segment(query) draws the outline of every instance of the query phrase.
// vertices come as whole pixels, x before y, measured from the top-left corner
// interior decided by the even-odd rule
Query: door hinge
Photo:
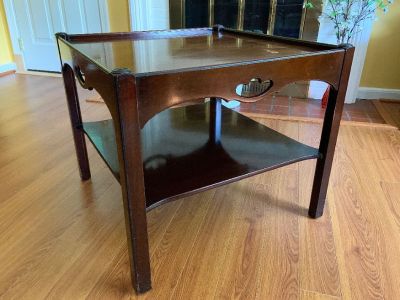
[[[20,38],[18,38],[18,42],[20,50],[23,51],[24,51],[24,43],[22,39]]]

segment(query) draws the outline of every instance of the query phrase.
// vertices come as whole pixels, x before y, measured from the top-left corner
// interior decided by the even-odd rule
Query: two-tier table
[[[87,180],[91,177],[85,139],[85,133],[121,185],[124,207],[133,286],[139,294],[151,288],[146,211],[168,201],[199,192],[306,159],[317,159],[309,211],[309,215],[315,218],[322,215],[344,100],[354,49],[351,45],[336,46],[226,29],[221,26],[210,28],[141,32],[71,35],[58,32],[57,37],[62,65],[62,70],[76,151],[82,180]],[[221,99],[253,103],[291,83],[305,80],[320,80],[330,84],[330,94],[325,116],[319,149],[302,144],[221,105]],[[111,114],[112,119],[95,122],[82,122],[75,78],[84,89],[94,89],[101,95]],[[193,105],[182,105],[188,101]]]

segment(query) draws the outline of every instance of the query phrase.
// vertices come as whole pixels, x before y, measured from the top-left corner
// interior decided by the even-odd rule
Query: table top
[[[191,69],[201,69],[257,62],[300,56],[311,55],[326,50],[337,49],[337,46],[316,47],[322,44],[302,42],[294,42],[290,39],[280,39],[264,35],[246,34],[242,32],[231,30],[216,31],[210,28],[160,31],[119,34],[99,34],[97,39],[92,35],[78,35],[68,40],[70,46],[84,55],[109,72],[115,69],[126,68],[136,75],[145,75],[157,73],[166,73]]]

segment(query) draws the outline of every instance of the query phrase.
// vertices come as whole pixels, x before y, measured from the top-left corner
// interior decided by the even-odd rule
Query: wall
[[[360,85],[362,87],[369,87],[389,89],[400,89],[400,36],[399,32],[400,28],[400,1],[396,1],[389,7],[389,11],[386,15],[381,12],[377,13],[378,19],[374,24],[371,37],[368,48]]]
[[[128,0],[107,0],[108,2],[110,27],[110,31],[114,32],[123,31],[130,31],[129,8]],[[0,65],[14,61],[13,60],[13,55],[11,43],[8,30],[7,22],[4,9],[3,1],[0,0]]]
[[[109,15],[110,23],[110,31],[113,32],[119,32],[130,31],[130,27],[129,4],[129,0],[108,0]]]
[[[110,29],[111,32],[123,32],[130,31],[130,21],[129,4],[129,0],[108,0],[108,9]],[[124,44],[117,44],[113,45],[113,51],[116,53],[122,53],[125,55],[114,56],[114,63],[117,65],[123,65],[127,62],[124,62],[124,58],[129,59],[133,57],[134,50],[132,44],[129,43],[128,45]]]
[[[390,7],[389,12],[385,15],[378,13],[379,20],[375,22],[367,53],[366,60],[361,80],[361,87],[373,87],[395,89],[400,89],[400,35],[398,31],[400,27],[400,1],[396,1]],[[114,32],[130,30],[129,11],[129,0],[108,0],[110,24],[110,30]],[[12,62],[13,60],[12,50],[4,10],[3,1],[0,0],[0,65]]]
[[[11,44],[6,17],[3,2],[4,1],[0,0],[0,66],[6,64],[13,62],[13,54]]]

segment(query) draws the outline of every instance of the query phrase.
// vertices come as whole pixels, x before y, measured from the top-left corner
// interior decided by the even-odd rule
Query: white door
[[[60,64],[56,42],[54,35],[57,32],[65,32],[69,34],[76,33],[84,33],[103,32],[107,31],[108,23],[105,16],[106,0],[14,0],[13,6],[19,32],[20,43],[20,47],[23,53],[25,68],[28,70],[53,71],[60,72]]]

